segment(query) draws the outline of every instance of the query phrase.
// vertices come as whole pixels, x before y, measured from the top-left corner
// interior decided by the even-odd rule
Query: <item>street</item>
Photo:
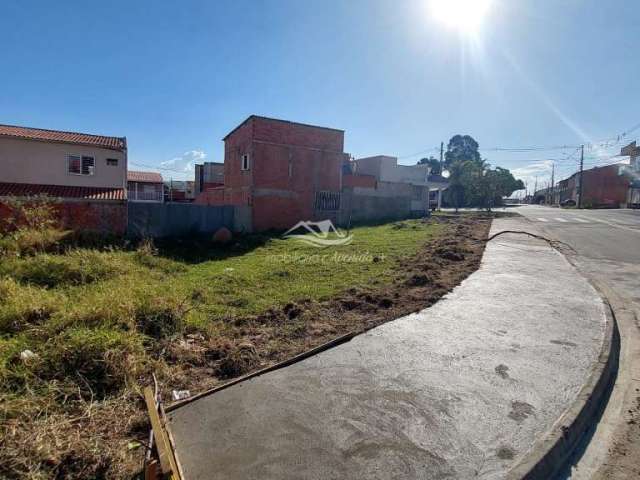
[[[538,206],[523,206],[515,210],[531,222],[533,228],[541,231],[551,238],[557,239],[570,245],[576,250],[576,264],[581,272],[590,277],[604,282],[612,288],[638,312],[640,307],[640,210],[569,210]]]
[[[560,240],[572,246],[577,253],[570,256],[577,269],[595,284],[610,302],[616,316],[621,338],[621,350],[618,377],[607,406],[591,440],[571,473],[571,479],[637,478],[640,470],[637,460],[640,454],[640,430],[638,426],[640,377],[638,360],[640,356],[640,336],[638,326],[640,314],[640,210],[569,210],[537,206],[523,206],[515,210],[526,218],[530,231],[537,231],[550,238]]]

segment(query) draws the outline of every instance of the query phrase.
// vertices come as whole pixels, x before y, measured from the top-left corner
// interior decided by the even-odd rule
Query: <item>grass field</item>
[[[394,224],[355,228],[351,245],[319,249],[291,239],[250,236],[237,239],[227,246],[218,248],[205,241],[154,245],[146,242],[137,247],[69,248],[51,253],[18,254],[6,251],[0,262],[0,420],[2,424],[0,452],[0,475],[12,478],[126,478],[139,469],[142,448],[129,440],[145,437],[147,427],[139,386],[150,383],[152,371],[167,388],[203,388],[282,358],[282,352],[303,350],[312,329],[330,329],[299,310],[298,305],[323,302],[346,290],[366,290],[393,282],[403,269],[401,262],[414,256],[425,242],[440,237],[449,226],[413,220]]]

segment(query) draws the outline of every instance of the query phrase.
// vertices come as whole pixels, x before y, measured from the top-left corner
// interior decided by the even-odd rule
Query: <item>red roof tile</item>
[[[77,198],[93,200],[125,200],[125,192],[123,188],[116,188],[73,186],[66,186],[33,184],[11,183],[0,183],[0,197],[5,196],[12,196],[21,197],[39,195],[45,195],[56,198]]]
[[[128,181],[144,183],[162,183],[163,181],[162,174],[154,172],[136,171],[127,171],[127,179]]]
[[[124,138],[103,136],[73,132],[59,131],[17,126],[5,125],[0,125],[0,136],[6,136],[24,139],[67,143],[94,146],[115,150],[122,150],[126,147],[126,142]]]

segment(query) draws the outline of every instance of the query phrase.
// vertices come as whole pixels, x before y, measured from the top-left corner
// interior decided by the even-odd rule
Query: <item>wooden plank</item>
[[[146,464],[144,474],[144,480],[160,480],[160,474],[157,460],[154,459]]]
[[[154,436],[154,438],[160,461],[160,467],[162,474],[174,479],[178,479],[179,475],[169,440],[163,426],[159,415],[157,406],[152,388],[148,386],[144,390],[144,395]]]

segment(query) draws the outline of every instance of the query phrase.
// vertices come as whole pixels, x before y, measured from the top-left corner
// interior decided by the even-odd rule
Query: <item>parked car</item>
[[[571,199],[568,199],[563,201],[559,204],[563,207],[567,207],[576,206],[576,201]]]

